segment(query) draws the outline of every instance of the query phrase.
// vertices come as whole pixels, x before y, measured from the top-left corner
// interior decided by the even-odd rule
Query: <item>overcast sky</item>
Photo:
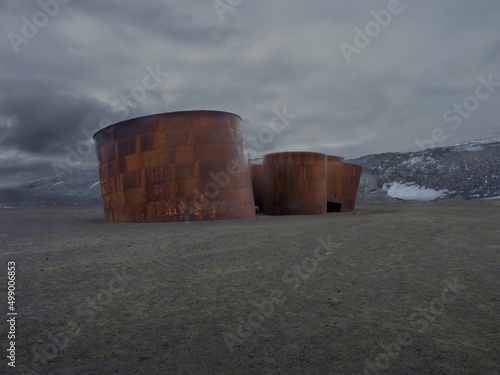
[[[154,113],[198,109],[224,110],[243,117],[243,129],[255,157],[268,152],[292,150],[319,151],[351,158],[373,153],[416,150],[433,145],[426,138],[438,146],[453,144],[467,140],[500,136],[500,2],[496,0],[446,0],[318,1],[204,0],[140,1],[118,0],[73,1],[63,0],[20,1],[2,0],[0,7],[0,186],[17,184],[28,179],[54,174],[53,165],[84,169],[97,168],[95,152],[87,141],[103,124]]]

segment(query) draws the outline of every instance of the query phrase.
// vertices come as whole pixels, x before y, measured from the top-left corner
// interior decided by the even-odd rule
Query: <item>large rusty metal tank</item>
[[[356,199],[361,175],[362,167],[358,165],[347,163],[345,163],[343,158],[336,156],[329,155],[327,159],[328,163],[327,169],[328,171],[327,194],[327,212],[346,212],[353,211],[355,208]]]
[[[327,179],[327,158],[325,154],[312,152],[282,152],[263,155],[263,178],[269,180],[269,187],[263,192],[263,213],[271,215],[280,215],[325,214],[327,193],[326,187]]]
[[[124,121],[102,129],[94,135],[99,166],[100,181],[106,219],[110,222],[128,222],[187,221],[255,218],[255,210],[250,171],[246,155],[241,128],[241,117],[230,113],[213,111],[188,111],[152,115]]]

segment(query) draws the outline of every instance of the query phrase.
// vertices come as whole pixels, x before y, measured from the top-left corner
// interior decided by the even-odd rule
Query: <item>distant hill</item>
[[[371,155],[346,161],[364,166],[358,196],[358,202],[385,202],[399,200],[415,200],[428,201],[446,199],[474,199],[500,197],[500,139],[490,139],[473,141],[453,146],[406,153],[387,153]],[[61,205],[102,205],[98,173],[97,169],[92,171],[75,170],[28,182],[16,188],[0,189],[0,207],[44,206]]]
[[[73,170],[56,175],[31,181],[14,188],[10,188],[0,189],[0,207],[48,206],[59,205],[69,206],[80,205],[98,205],[102,204],[98,172],[97,170],[93,171]]]
[[[37,192],[50,195],[75,196],[100,197],[100,191],[98,171],[94,170],[90,171],[74,170],[73,171],[69,171],[53,176],[35,180],[26,183],[19,186],[19,188],[30,189],[36,190]]]
[[[469,199],[490,198],[500,196],[500,138],[472,141],[448,147],[443,147],[407,153],[389,153],[370,155],[347,161],[364,166],[358,196],[358,202],[387,201],[396,199],[429,201],[443,199]]]

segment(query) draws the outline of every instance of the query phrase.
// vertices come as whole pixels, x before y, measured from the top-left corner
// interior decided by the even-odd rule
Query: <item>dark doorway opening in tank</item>
[[[339,203],[331,202],[327,201],[327,212],[341,212],[341,206],[343,206]]]

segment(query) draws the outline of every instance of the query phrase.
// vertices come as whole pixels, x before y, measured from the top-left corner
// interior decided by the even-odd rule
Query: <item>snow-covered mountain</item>
[[[18,188],[33,189],[40,193],[51,195],[74,196],[89,196],[100,197],[100,190],[98,172],[95,170],[88,171],[80,170],[74,170],[61,173],[57,175],[31,181],[28,182],[19,186]]]
[[[500,138],[473,141],[453,146],[406,153],[389,153],[370,155],[346,161],[364,166],[358,196],[358,202],[385,202],[399,199],[425,201],[443,199],[474,199],[500,196]],[[0,207],[70,205],[98,205],[102,204],[97,166],[95,170],[89,171],[75,170],[28,182],[16,188],[0,189]]]
[[[448,147],[443,147],[407,153],[388,153],[366,156],[348,161],[363,166],[363,173],[358,198],[359,202],[383,201],[395,199],[427,201],[431,200],[457,198],[472,199],[496,197],[500,196],[500,139],[495,137],[490,139],[472,141]]]
[[[0,189],[0,207],[46,206],[59,205],[98,205],[102,203],[98,173],[98,171],[73,170],[52,176],[30,181],[15,188]]]

